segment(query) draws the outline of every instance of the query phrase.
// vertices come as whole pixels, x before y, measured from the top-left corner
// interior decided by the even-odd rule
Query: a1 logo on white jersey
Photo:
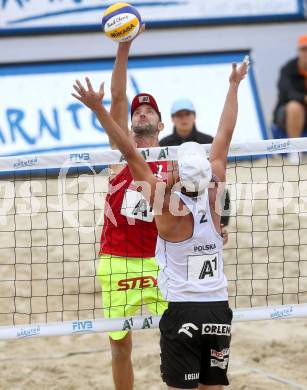
[[[208,254],[194,255],[188,256],[188,261],[187,265],[188,269],[188,280],[199,280],[214,279],[219,277],[218,268],[218,252],[213,254]]]

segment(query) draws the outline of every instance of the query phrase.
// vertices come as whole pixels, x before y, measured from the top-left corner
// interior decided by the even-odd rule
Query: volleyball
[[[139,13],[135,8],[130,5],[126,3],[117,3],[107,8],[103,15],[102,22],[103,29],[107,36],[113,40],[118,42],[122,42],[129,41],[135,37],[138,33],[141,25],[141,17]]]

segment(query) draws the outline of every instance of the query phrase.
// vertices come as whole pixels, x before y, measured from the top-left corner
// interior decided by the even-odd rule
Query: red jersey
[[[155,256],[155,252],[157,235],[157,230],[151,207],[140,192],[136,191],[132,176],[127,165],[114,178],[109,181],[109,187],[106,199],[104,213],[104,224],[101,236],[100,254],[109,254],[117,256],[145,258]],[[160,162],[152,162],[148,163],[153,173],[158,177],[165,178],[167,174],[167,162],[164,161]]]

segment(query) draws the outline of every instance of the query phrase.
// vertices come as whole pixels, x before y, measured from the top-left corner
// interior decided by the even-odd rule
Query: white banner
[[[110,84],[113,61],[68,62],[69,63],[8,67],[0,67],[0,143],[1,147],[0,156],[70,149],[82,149],[109,145],[107,136],[90,110],[71,96],[74,80],[79,79],[84,82],[85,76],[89,76],[96,90],[102,81],[106,82],[105,88],[106,94],[104,101],[108,109],[110,102]],[[143,59],[131,59],[129,63],[128,84],[127,89],[129,101],[139,92],[148,92],[156,98],[166,128],[161,134],[161,138],[172,132],[170,109],[173,101],[178,98],[185,97],[190,98],[194,103],[197,115],[197,123],[199,130],[214,135],[216,131],[229,84],[228,80],[231,69],[231,63],[242,61],[245,53],[232,55],[195,55],[164,57],[154,57]],[[258,102],[252,71],[247,78],[241,83],[239,97],[239,116],[233,140],[241,142],[265,138],[261,112]]]
[[[128,3],[137,7],[143,19],[149,25],[163,26],[201,23],[222,23],[234,21],[288,19],[302,19],[304,14],[303,7],[303,0],[205,0],[133,0]],[[62,30],[99,29],[103,12],[108,6],[117,2],[113,0],[104,1],[100,0],[2,0],[0,4],[0,32],[20,32],[26,30]]]

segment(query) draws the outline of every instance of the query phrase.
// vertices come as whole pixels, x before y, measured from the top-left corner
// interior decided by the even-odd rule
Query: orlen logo
[[[86,161],[90,161],[90,154],[88,153],[71,153],[70,156],[70,161],[77,162],[77,163]]]
[[[93,329],[93,325],[92,321],[88,320],[84,320],[86,321],[76,321],[72,322],[73,333],[74,332],[83,332],[90,331]]]
[[[145,276],[143,277],[138,277],[120,280],[118,283],[119,288],[118,291],[124,291],[130,289],[140,288],[140,289],[152,287],[156,287],[157,285],[157,280],[152,276]]]

